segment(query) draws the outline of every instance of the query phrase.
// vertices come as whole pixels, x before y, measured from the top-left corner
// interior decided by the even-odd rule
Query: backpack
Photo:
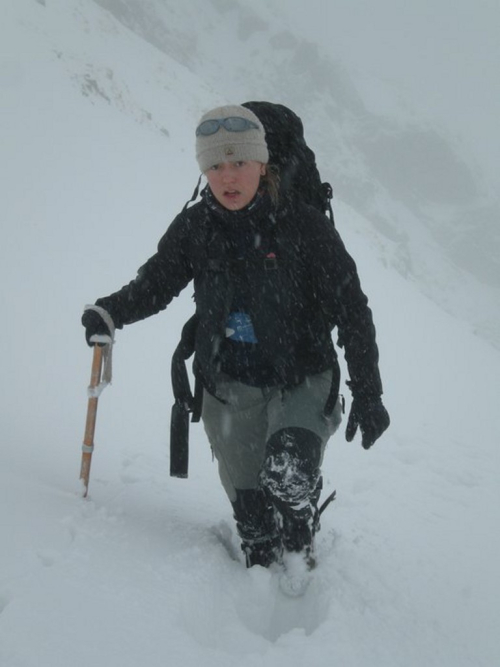
[[[292,110],[283,105],[260,101],[253,101],[242,104],[257,115],[264,127],[270,158],[269,163],[278,167],[280,180],[280,193],[285,196],[297,197],[327,215],[334,225],[334,218],[331,204],[332,190],[330,183],[322,183],[316,164],[314,152],[306,145],[302,121]],[[194,352],[197,318],[196,313],[184,325],[180,341],[172,357],[171,376],[175,402],[172,408],[170,430],[170,476],[186,478],[188,471],[189,439],[189,420],[196,422],[200,420],[203,388],[196,378],[194,397],[191,391],[185,362]],[[184,209],[197,198],[201,177],[190,201],[186,203]]]
[[[264,127],[270,157],[269,163],[276,166],[279,170],[280,182],[280,189],[283,194],[291,193],[322,212],[328,215],[333,223],[334,219],[331,201],[333,194],[331,185],[321,180],[315,159],[315,154],[306,144],[302,121],[292,110],[283,105],[260,101],[250,101],[242,105],[252,111],[259,119]]]

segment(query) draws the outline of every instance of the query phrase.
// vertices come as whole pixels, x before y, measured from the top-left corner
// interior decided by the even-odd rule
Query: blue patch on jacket
[[[226,337],[231,340],[239,342],[250,343],[258,343],[251,319],[247,313],[241,312],[232,312],[228,317],[226,324]]]

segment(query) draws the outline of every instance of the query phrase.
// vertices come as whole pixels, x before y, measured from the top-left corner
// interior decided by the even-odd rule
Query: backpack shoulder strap
[[[202,178],[202,175],[200,175],[197,184],[191,197],[186,203],[181,211],[185,211],[191,203],[195,201],[198,197]]]

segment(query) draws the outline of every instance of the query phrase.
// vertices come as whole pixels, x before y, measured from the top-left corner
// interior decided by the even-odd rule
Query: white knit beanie
[[[196,138],[196,156],[201,172],[205,172],[214,165],[223,162],[247,161],[252,160],[267,164],[269,157],[263,125],[255,114],[245,107],[237,105],[229,105],[214,109],[204,114],[200,120],[198,126],[206,120],[239,117],[246,119],[256,124],[258,129],[251,128],[241,132],[228,131],[222,125],[214,134],[206,135],[199,134]]]

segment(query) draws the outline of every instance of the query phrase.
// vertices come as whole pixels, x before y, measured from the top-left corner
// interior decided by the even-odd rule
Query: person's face
[[[215,165],[205,172],[211,191],[218,202],[228,210],[240,210],[252,201],[259,187],[261,178],[266,172],[265,164],[255,161],[240,161],[238,162],[223,162]]]

